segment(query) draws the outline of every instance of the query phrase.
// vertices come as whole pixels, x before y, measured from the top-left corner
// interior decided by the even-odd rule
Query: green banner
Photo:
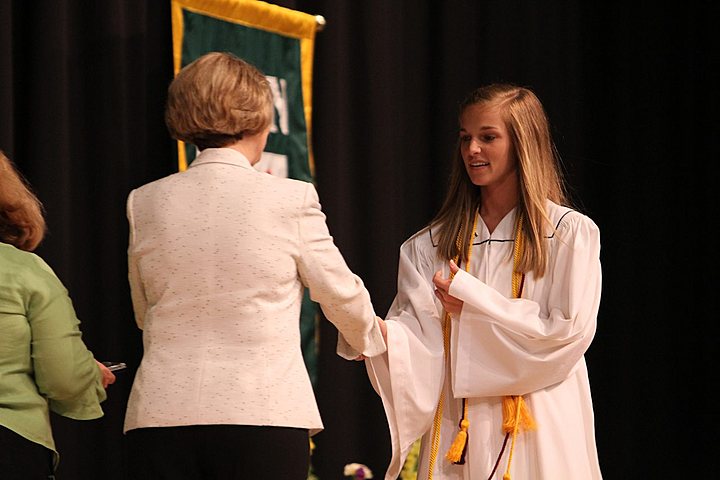
[[[252,64],[265,74],[273,91],[275,115],[265,150],[255,169],[278,176],[313,182],[313,169],[310,133],[312,53],[316,21],[312,16],[262,2],[234,2],[226,0],[211,2],[204,0],[172,0],[173,28],[173,48],[175,72],[206,53],[213,51],[229,52]],[[302,350],[311,380],[315,384],[317,376],[317,358],[316,325],[318,321],[318,305],[311,301],[306,289],[302,305],[300,323]],[[196,156],[196,146],[178,143],[178,170],[184,170]]]

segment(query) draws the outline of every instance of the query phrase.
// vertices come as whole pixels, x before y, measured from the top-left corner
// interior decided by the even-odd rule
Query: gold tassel
[[[522,397],[510,396],[505,396],[503,399],[503,432],[510,433],[514,431],[516,426],[522,430],[536,430],[536,424],[526,403],[522,401]],[[516,410],[518,404],[520,409],[519,416]]]
[[[512,439],[506,472],[503,477],[503,480],[511,480],[510,471],[514,450],[517,435],[520,430],[535,430],[536,424],[530,413],[529,409],[526,405],[522,396],[507,396],[503,398],[503,428],[506,433],[512,432]]]
[[[460,424],[460,429],[446,455],[446,459],[455,464],[462,464],[463,453],[467,444],[469,421],[464,417]]]

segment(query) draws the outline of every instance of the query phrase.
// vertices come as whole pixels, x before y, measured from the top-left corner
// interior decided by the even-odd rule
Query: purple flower
[[[353,463],[345,465],[344,470],[344,475],[347,477],[352,477],[353,480],[363,480],[372,479],[373,477],[372,471],[366,466],[362,464]]]

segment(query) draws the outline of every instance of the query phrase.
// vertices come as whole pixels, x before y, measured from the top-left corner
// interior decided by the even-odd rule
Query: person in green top
[[[6,156],[0,150],[0,477],[4,480],[28,480],[53,478],[59,459],[51,429],[50,411],[72,419],[96,419],[103,415],[100,403],[106,399],[105,388],[116,380],[114,374],[94,358],[81,338],[80,324],[66,289],[47,263],[32,252],[43,239],[46,229],[41,203],[31,191],[29,185]]]

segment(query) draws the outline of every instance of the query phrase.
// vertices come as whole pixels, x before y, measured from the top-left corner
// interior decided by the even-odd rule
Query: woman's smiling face
[[[491,187],[506,184],[508,180],[515,181],[517,167],[513,152],[512,143],[508,130],[499,110],[495,108],[476,104],[467,107],[460,116],[460,126],[459,137],[460,153],[470,180],[475,185],[482,187]]]

